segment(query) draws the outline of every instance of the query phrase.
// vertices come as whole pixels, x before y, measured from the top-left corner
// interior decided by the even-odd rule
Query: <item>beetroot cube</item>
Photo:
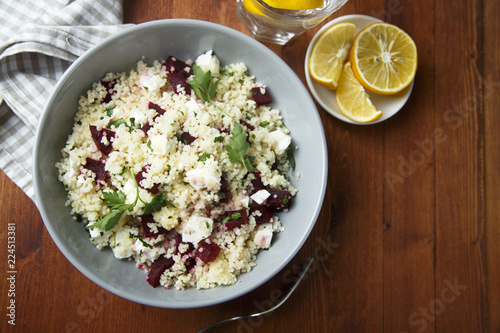
[[[157,112],[157,116],[156,114],[155,118],[160,115],[163,115],[166,111],[158,105],[152,102],[149,102],[148,105],[148,109],[153,109]]]
[[[113,95],[117,93],[116,92],[114,89],[115,83],[116,85],[116,80],[112,79],[114,80],[106,81],[102,80],[101,83],[105,88],[107,93],[101,103],[109,103],[111,100]]]
[[[148,225],[148,223],[156,223],[152,215],[142,215],[137,217],[137,220],[141,223],[145,238],[146,237],[156,237],[161,234],[166,234],[167,230],[160,226],[157,226],[158,232],[153,232],[151,228]]]
[[[231,230],[237,227],[239,227],[247,222],[248,214],[247,210],[243,209],[240,210],[227,212],[226,217],[226,218],[229,217],[235,213],[239,213],[240,217],[236,219],[229,219],[225,224],[228,230]]]
[[[96,126],[90,125],[89,126],[90,131],[94,142],[96,145],[99,151],[106,155],[109,155],[113,148],[112,144],[111,139],[115,137],[115,132],[105,128],[98,130]],[[102,141],[104,136],[108,142],[106,145]]]
[[[150,188],[144,188],[142,184],[141,183],[143,179],[144,181],[144,173],[147,172],[150,166],[149,164],[143,167],[140,172],[135,175],[136,183],[137,181],[138,186],[146,190],[152,194],[158,194],[160,190],[161,185],[160,183],[152,184],[154,185]]]
[[[197,248],[195,252],[195,257],[200,258],[204,263],[208,263],[214,261],[217,257],[221,249],[216,243],[208,243],[204,240],[199,243]]]
[[[88,157],[86,159],[86,164],[82,166],[84,167],[84,168],[93,172],[96,174],[96,180],[100,181],[104,181],[106,178],[107,174],[105,170],[105,162],[103,161],[98,161]]]
[[[272,213],[267,206],[263,204],[264,205],[259,205],[255,206],[250,209],[250,215],[254,216],[256,223],[257,224],[268,223],[273,221],[273,218]]]
[[[194,141],[196,140],[196,137],[194,137],[188,133],[186,132],[182,132],[182,134],[180,136],[181,142],[185,144],[189,145]]]
[[[152,263],[152,264],[147,277],[147,282],[154,288],[155,288],[160,285],[160,278],[164,271],[168,269],[173,266],[174,262],[175,261],[171,258],[161,257]]]
[[[166,59],[165,64],[167,73],[168,72],[175,73],[179,73],[183,74],[186,78],[190,76],[191,67],[184,62],[172,56],[170,56]]]
[[[181,86],[180,87],[184,88],[185,93],[188,95],[191,93],[191,89],[187,81],[185,76],[181,73],[173,73],[167,72],[166,74],[174,93],[178,94],[181,93],[181,89],[179,89],[179,85]]]
[[[290,192],[286,190],[277,190],[275,191],[270,191],[270,195],[268,199],[266,200],[266,204],[271,212],[281,212],[281,211],[289,209],[290,205],[291,197],[292,199]]]
[[[252,195],[260,190],[265,189],[265,187],[261,179],[260,173],[256,172],[254,174],[255,178],[251,180],[251,182],[253,187],[254,188],[250,190],[250,195]]]
[[[221,185],[220,190],[218,193],[218,194],[220,198],[219,202],[222,203],[227,203],[231,199],[230,184],[230,183],[227,177],[223,174],[221,177]]]
[[[272,102],[273,100],[270,94],[266,90],[264,94],[261,92],[262,88],[262,87],[255,87],[251,89],[253,99],[256,103],[258,105],[268,104]]]

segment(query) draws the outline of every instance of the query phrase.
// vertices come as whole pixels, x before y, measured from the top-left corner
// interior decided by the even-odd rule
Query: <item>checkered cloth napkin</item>
[[[0,167],[30,198],[34,200],[34,188],[32,180],[32,152],[36,128],[44,107],[57,81],[72,62],[89,48],[104,38],[128,26],[122,24],[122,0],[0,0]]]

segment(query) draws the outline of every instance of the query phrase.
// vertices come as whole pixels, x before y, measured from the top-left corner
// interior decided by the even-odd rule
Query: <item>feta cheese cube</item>
[[[200,241],[205,238],[209,236],[212,232],[213,226],[213,220],[209,218],[200,216],[192,215],[188,222],[185,226],[182,231],[182,242],[189,242],[195,245]]]
[[[258,248],[263,249],[269,248],[271,244],[273,233],[273,228],[272,223],[262,223],[264,224],[260,224],[254,237],[254,242],[257,246]]]
[[[282,131],[278,129],[269,133],[270,137],[278,151],[283,151],[287,149],[291,142],[291,137]]]
[[[259,204],[262,204],[270,195],[270,194],[267,190],[263,189],[262,189],[253,194],[250,198],[254,201]]]
[[[176,146],[175,142],[162,135],[155,135],[150,138],[151,143],[151,147],[153,151],[155,154],[159,154],[165,156],[175,152]]]
[[[204,167],[201,167],[187,171],[186,173],[186,177],[191,186],[197,190],[206,189],[210,191],[218,191],[220,187],[220,180],[221,176],[220,171],[217,170],[217,166],[215,161],[212,157],[205,162]]]
[[[133,252],[132,247],[134,243],[134,239],[130,237],[130,234],[137,235],[138,233],[137,229],[124,228],[117,231],[114,236],[115,240],[112,248],[114,255],[117,259],[124,259],[132,256]]]
[[[139,81],[139,85],[145,89],[149,91],[153,91],[157,90],[165,85],[166,82],[164,78],[163,78],[159,75],[152,75],[148,73],[144,73],[140,78]]]
[[[201,68],[203,72],[206,72],[210,71],[213,77],[219,75],[220,69],[220,63],[219,59],[215,56],[212,50],[210,50],[205,53],[201,55],[196,59],[195,63]]]

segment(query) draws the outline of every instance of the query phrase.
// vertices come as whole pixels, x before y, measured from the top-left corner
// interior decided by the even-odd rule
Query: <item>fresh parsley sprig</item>
[[[255,158],[254,156],[246,156],[247,151],[250,145],[247,139],[247,134],[246,132],[239,123],[235,121],[234,124],[234,129],[232,133],[231,132],[230,144],[224,146],[224,147],[228,153],[229,158],[232,163],[242,162],[246,170],[254,173],[255,169],[252,165],[252,163]]]
[[[103,192],[102,194],[108,208],[112,210],[110,213],[87,227],[89,229],[97,228],[108,231],[115,227],[124,213],[127,211],[132,211],[139,200],[145,205],[144,210],[144,214],[148,215],[160,210],[162,207],[169,206],[175,208],[175,205],[168,200],[164,193],[159,193],[154,196],[150,202],[146,202],[140,198],[139,191],[139,187],[132,171],[130,172],[136,186],[136,197],[133,203],[129,204],[126,204],[126,195],[121,191],[113,192],[115,191],[107,192]]]
[[[226,115],[232,118],[229,114],[214,102],[213,100],[217,95],[217,88],[219,81],[219,79],[213,80],[211,71],[204,72],[195,62],[192,67],[193,74],[189,83],[190,87],[194,90],[197,96],[204,102],[209,102],[218,109]]]

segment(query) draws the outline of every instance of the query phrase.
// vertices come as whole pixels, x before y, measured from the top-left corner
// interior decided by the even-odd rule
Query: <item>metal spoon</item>
[[[199,333],[206,332],[206,331],[215,327],[221,324],[236,320],[264,315],[273,311],[280,307],[287,300],[297,287],[306,274],[314,260],[313,258],[308,258],[305,263],[296,280],[288,291],[280,301],[268,310],[247,315],[233,317],[228,319],[217,322],[206,327],[197,332]]]

